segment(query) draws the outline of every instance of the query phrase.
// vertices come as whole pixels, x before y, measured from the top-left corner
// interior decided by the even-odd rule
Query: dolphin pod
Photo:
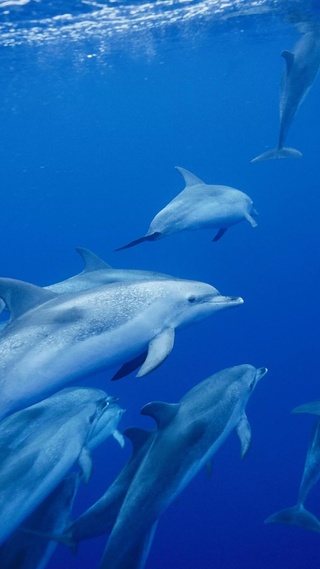
[[[240,365],[219,372],[198,384],[185,395],[179,403],[173,404],[154,402],[147,405],[140,411],[144,415],[150,416],[156,421],[157,429],[150,443],[147,447],[144,456],[137,466],[137,471],[129,486],[110,536],[99,569],[118,569],[143,567],[152,539],[158,518],[220,447],[235,428],[241,441],[241,455],[245,456],[250,445],[251,433],[245,411],[246,404],[258,382],[267,372],[266,368],[257,369],[250,365]]]
[[[77,462],[82,470],[84,480],[89,480],[91,473],[90,440],[94,441],[93,446],[103,440],[102,433],[106,436],[111,435],[109,424],[104,420],[101,428],[98,424],[114,405],[114,398],[109,396],[103,390],[84,388],[68,388],[39,403],[9,416],[0,423],[0,451],[1,455],[0,476],[0,509],[1,513],[0,544],[27,518],[62,480],[72,466]],[[114,431],[121,416],[118,412],[111,430]]]
[[[150,372],[160,365],[170,353],[173,347],[176,329],[209,316],[217,311],[242,304],[242,298],[222,296],[215,288],[206,283],[169,279],[142,281],[101,286],[75,294],[62,295],[19,281],[1,278],[0,283],[0,295],[4,300],[12,317],[0,336],[1,369],[0,374],[0,417],[36,402],[70,382],[89,374],[113,366],[122,366],[114,377],[118,378],[141,366],[137,375],[142,376]]]
[[[252,163],[269,159],[293,157],[298,159],[302,156],[301,152],[293,148],[283,146],[293,120],[300,106],[308,94],[315,81],[319,71],[320,63],[320,26],[317,24],[309,24],[300,39],[299,39],[292,52],[284,50],[281,54],[285,61],[285,68],[282,78],[280,94],[280,130],[278,144],[276,148],[263,153],[251,160]]]
[[[234,188],[218,185],[209,185],[187,170],[177,167],[184,180],[186,185],[185,189],[154,217],[151,223],[146,235],[116,249],[117,251],[132,247],[146,241],[155,241],[174,233],[183,231],[210,228],[219,230],[212,241],[218,241],[230,226],[237,224],[243,220],[247,220],[255,228],[257,224],[254,218],[258,215],[253,206],[252,200],[244,193]]]

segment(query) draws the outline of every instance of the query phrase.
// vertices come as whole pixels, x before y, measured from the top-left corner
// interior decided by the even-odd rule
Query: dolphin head
[[[173,327],[184,326],[190,323],[203,319],[220,310],[240,305],[245,301],[240,297],[231,297],[221,295],[218,290],[209,284],[195,281],[172,281],[170,285],[171,293],[166,299],[169,318]]]

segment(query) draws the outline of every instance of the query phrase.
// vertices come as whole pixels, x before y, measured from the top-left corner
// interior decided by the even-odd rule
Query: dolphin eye
[[[192,295],[188,298],[188,302],[191,303],[197,302],[196,301],[196,297],[193,295]]]

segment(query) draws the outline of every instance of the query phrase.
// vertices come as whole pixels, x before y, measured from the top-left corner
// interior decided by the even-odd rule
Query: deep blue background
[[[313,421],[313,417],[290,415],[292,407],[320,398],[319,373],[319,213],[319,105],[320,85],[318,81],[297,115],[286,142],[303,152],[303,159],[250,164],[250,159],[277,143],[279,85],[282,68],[281,50],[292,48],[299,36],[291,24],[262,16],[253,24],[249,17],[237,23],[192,28],[180,34],[178,29],[140,42],[122,42],[103,55],[92,57],[91,45],[76,45],[3,48],[0,54],[2,95],[0,104],[1,274],[46,286],[81,271],[81,262],[73,250],[77,245],[90,248],[115,267],[148,269],[209,282],[226,295],[242,295],[246,304],[179,332],[171,356],[158,370],[141,380],[130,376],[112,385],[113,369],[82,383],[98,386],[119,397],[121,406],[127,409],[120,428],[135,424],[151,428],[151,420],[139,416],[139,408],[151,400],[176,401],[195,384],[224,367],[245,363],[269,367],[269,373],[258,386],[247,408],[252,430],[252,449],[242,462],[237,437],[233,434],[216,456],[211,479],[202,471],[160,520],[146,569],[216,569],[291,569],[318,568],[320,564],[319,536],[297,528],[262,523],[273,512],[295,503]],[[211,243],[214,231],[187,233],[118,253],[112,249],[144,234],[152,217],[184,187],[175,165],[186,167],[208,183],[231,185],[249,194],[260,214],[256,230],[245,222],[229,230],[220,242]],[[91,482],[80,490],[75,507],[75,517],[105,490],[130,455],[130,442],[123,452],[111,438],[94,453],[94,474]],[[60,545],[48,569],[97,568],[106,540],[101,539],[81,544],[76,558]],[[315,487],[306,506],[320,517],[320,490]]]

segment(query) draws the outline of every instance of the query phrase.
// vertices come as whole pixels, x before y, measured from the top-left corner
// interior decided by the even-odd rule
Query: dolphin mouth
[[[211,298],[209,301],[209,299],[207,300],[213,304],[216,304],[226,306],[236,306],[240,305],[244,303],[244,301],[242,297],[231,297],[225,296],[219,295],[221,296],[216,296]]]

